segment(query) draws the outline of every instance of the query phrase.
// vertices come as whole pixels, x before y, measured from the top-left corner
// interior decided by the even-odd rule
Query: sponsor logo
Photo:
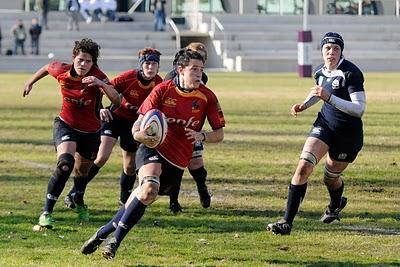
[[[104,134],[111,135],[112,134],[112,130],[106,130],[105,129]]]
[[[339,80],[335,79],[332,83],[332,89],[334,89],[334,90],[339,88],[340,82],[339,84]]]
[[[321,128],[319,127],[313,127],[313,129],[311,131],[312,134],[320,135],[321,131]]]
[[[69,140],[71,139],[69,135],[65,135],[61,137],[61,139],[62,141]]]
[[[90,100],[84,100],[86,99],[82,98],[77,99],[68,97],[64,97],[64,101],[77,105],[79,107],[89,106],[91,104],[92,100],[88,99]]]
[[[149,157],[148,160],[151,161],[155,161],[159,160],[159,158],[156,154],[155,156]]]
[[[138,106],[133,105],[127,102],[127,103],[124,104],[125,107],[130,110],[134,111],[138,110]]]
[[[129,95],[132,96],[139,97],[139,93],[135,90],[130,90]]]
[[[176,104],[177,100],[173,98],[169,97],[167,97],[164,102],[165,105],[170,106],[174,106],[172,107],[176,106]]]
[[[193,120],[196,118],[193,116],[188,119],[188,120],[173,118],[167,118],[167,120],[168,124],[173,123],[180,124],[184,126],[185,128],[189,128],[189,127],[193,128],[200,124],[200,121],[198,120]]]
[[[347,158],[347,153],[341,153],[338,155],[338,159],[341,159],[342,160]]]

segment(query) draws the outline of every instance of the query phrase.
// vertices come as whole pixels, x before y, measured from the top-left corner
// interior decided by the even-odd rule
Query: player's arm
[[[192,129],[189,128],[185,128],[187,138],[189,139],[193,139],[193,143],[194,143],[198,141],[204,142],[213,143],[221,142],[224,138],[224,133],[223,128],[216,129],[211,131],[203,131],[197,132]]]
[[[49,74],[48,69],[48,64],[47,64],[41,68],[35,73],[32,76],[29,80],[25,83],[23,93],[23,97],[27,96],[30,92],[32,89],[33,84],[34,84],[41,79]]]
[[[364,91],[356,91],[358,92],[351,93],[350,96],[351,101],[348,101],[338,97],[332,94],[327,102],[341,111],[349,115],[356,117],[361,118],[364,113],[366,106],[366,96]]]
[[[98,86],[103,92],[111,102],[113,104],[119,107],[121,103],[121,99],[119,94],[114,88],[112,85],[101,80],[94,76],[87,76],[89,77],[85,77],[82,79],[82,83],[84,83],[88,85],[89,86]]]

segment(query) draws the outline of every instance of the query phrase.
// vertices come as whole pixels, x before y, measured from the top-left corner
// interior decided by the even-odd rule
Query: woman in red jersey
[[[108,81],[107,76],[97,67],[97,59],[99,55],[99,45],[90,39],[83,39],[76,42],[72,52],[72,64],[63,63],[56,61],[49,63],[38,70],[26,83],[24,87],[23,96],[27,96],[31,92],[33,84],[49,74],[56,78],[61,87],[62,101],[62,109],[59,115],[55,118],[54,125],[53,138],[57,153],[58,162],[55,170],[48,183],[44,209],[39,218],[39,226],[49,228],[53,227],[54,220],[52,214],[55,204],[63,189],[73,169],[75,174],[74,182],[78,190],[86,185],[86,177],[89,169],[96,157],[100,141],[100,131],[101,124],[99,111],[101,106],[102,95],[105,94],[113,104],[120,105],[120,97],[118,93]],[[88,211],[82,200],[76,204],[76,210],[81,220],[88,220]]]
[[[162,78],[157,74],[159,70],[160,52],[153,48],[144,48],[139,51],[138,58],[141,68],[125,71],[110,81],[112,85],[120,93],[122,97],[120,106],[111,105],[109,108],[99,110],[101,117],[104,121],[101,131],[101,142],[98,155],[89,171],[87,178],[87,182],[91,181],[108,160],[116,143],[120,138],[120,146],[122,151],[123,165],[123,169],[120,176],[120,203],[125,204],[132,190],[136,178],[135,167],[135,156],[139,143],[134,140],[131,131],[133,124],[138,118],[137,110],[145,99],[156,85],[162,82]],[[83,198],[84,191],[78,191],[73,187],[63,201],[67,207],[75,208],[75,198]]]
[[[198,52],[187,50],[178,57],[177,64],[178,76],[172,80],[165,81],[154,88],[139,109],[139,118],[134,124],[132,130],[135,140],[141,142],[136,155],[136,168],[139,178],[139,185],[130,196],[127,202],[107,224],[103,226],[88,240],[84,244],[81,249],[82,254],[90,254],[94,252],[108,235],[114,232],[113,236],[109,238],[102,252],[104,258],[113,258],[122,240],[130,230],[142,217],[147,206],[154,202],[158,194],[169,194],[169,189],[181,181],[184,170],[188,165],[192,157],[193,143],[197,141],[210,142],[221,142],[224,136],[223,128],[225,124],[224,117],[215,94],[201,83],[201,79],[203,71],[203,58]],[[154,149],[149,148],[157,142],[153,136],[148,136],[145,129],[139,130],[141,121],[145,113],[152,109],[159,109],[166,115],[168,123],[168,130],[166,138],[163,143]],[[207,117],[212,130],[207,132],[201,130]]]

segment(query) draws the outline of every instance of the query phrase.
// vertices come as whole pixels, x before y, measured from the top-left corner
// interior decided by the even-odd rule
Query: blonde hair
[[[204,60],[204,62],[207,61],[208,57],[208,53],[206,48],[204,44],[200,42],[193,42],[186,46],[187,49],[190,49],[194,51],[198,52],[203,56]]]

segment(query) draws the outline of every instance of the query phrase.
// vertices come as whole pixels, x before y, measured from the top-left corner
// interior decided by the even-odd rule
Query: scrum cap
[[[160,61],[160,57],[161,53],[157,50],[153,48],[146,48],[139,51],[139,53],[138,60],[141,66],[145,61],[153,61],[159,63]]]
[[[329,43],[331,44],[335,44],[340,46],[342,53],[344,49],[344,41],[342,37],[339,33],[335,32],[326,32],[321,41],[321,50],[323,46],[324,45]]]

